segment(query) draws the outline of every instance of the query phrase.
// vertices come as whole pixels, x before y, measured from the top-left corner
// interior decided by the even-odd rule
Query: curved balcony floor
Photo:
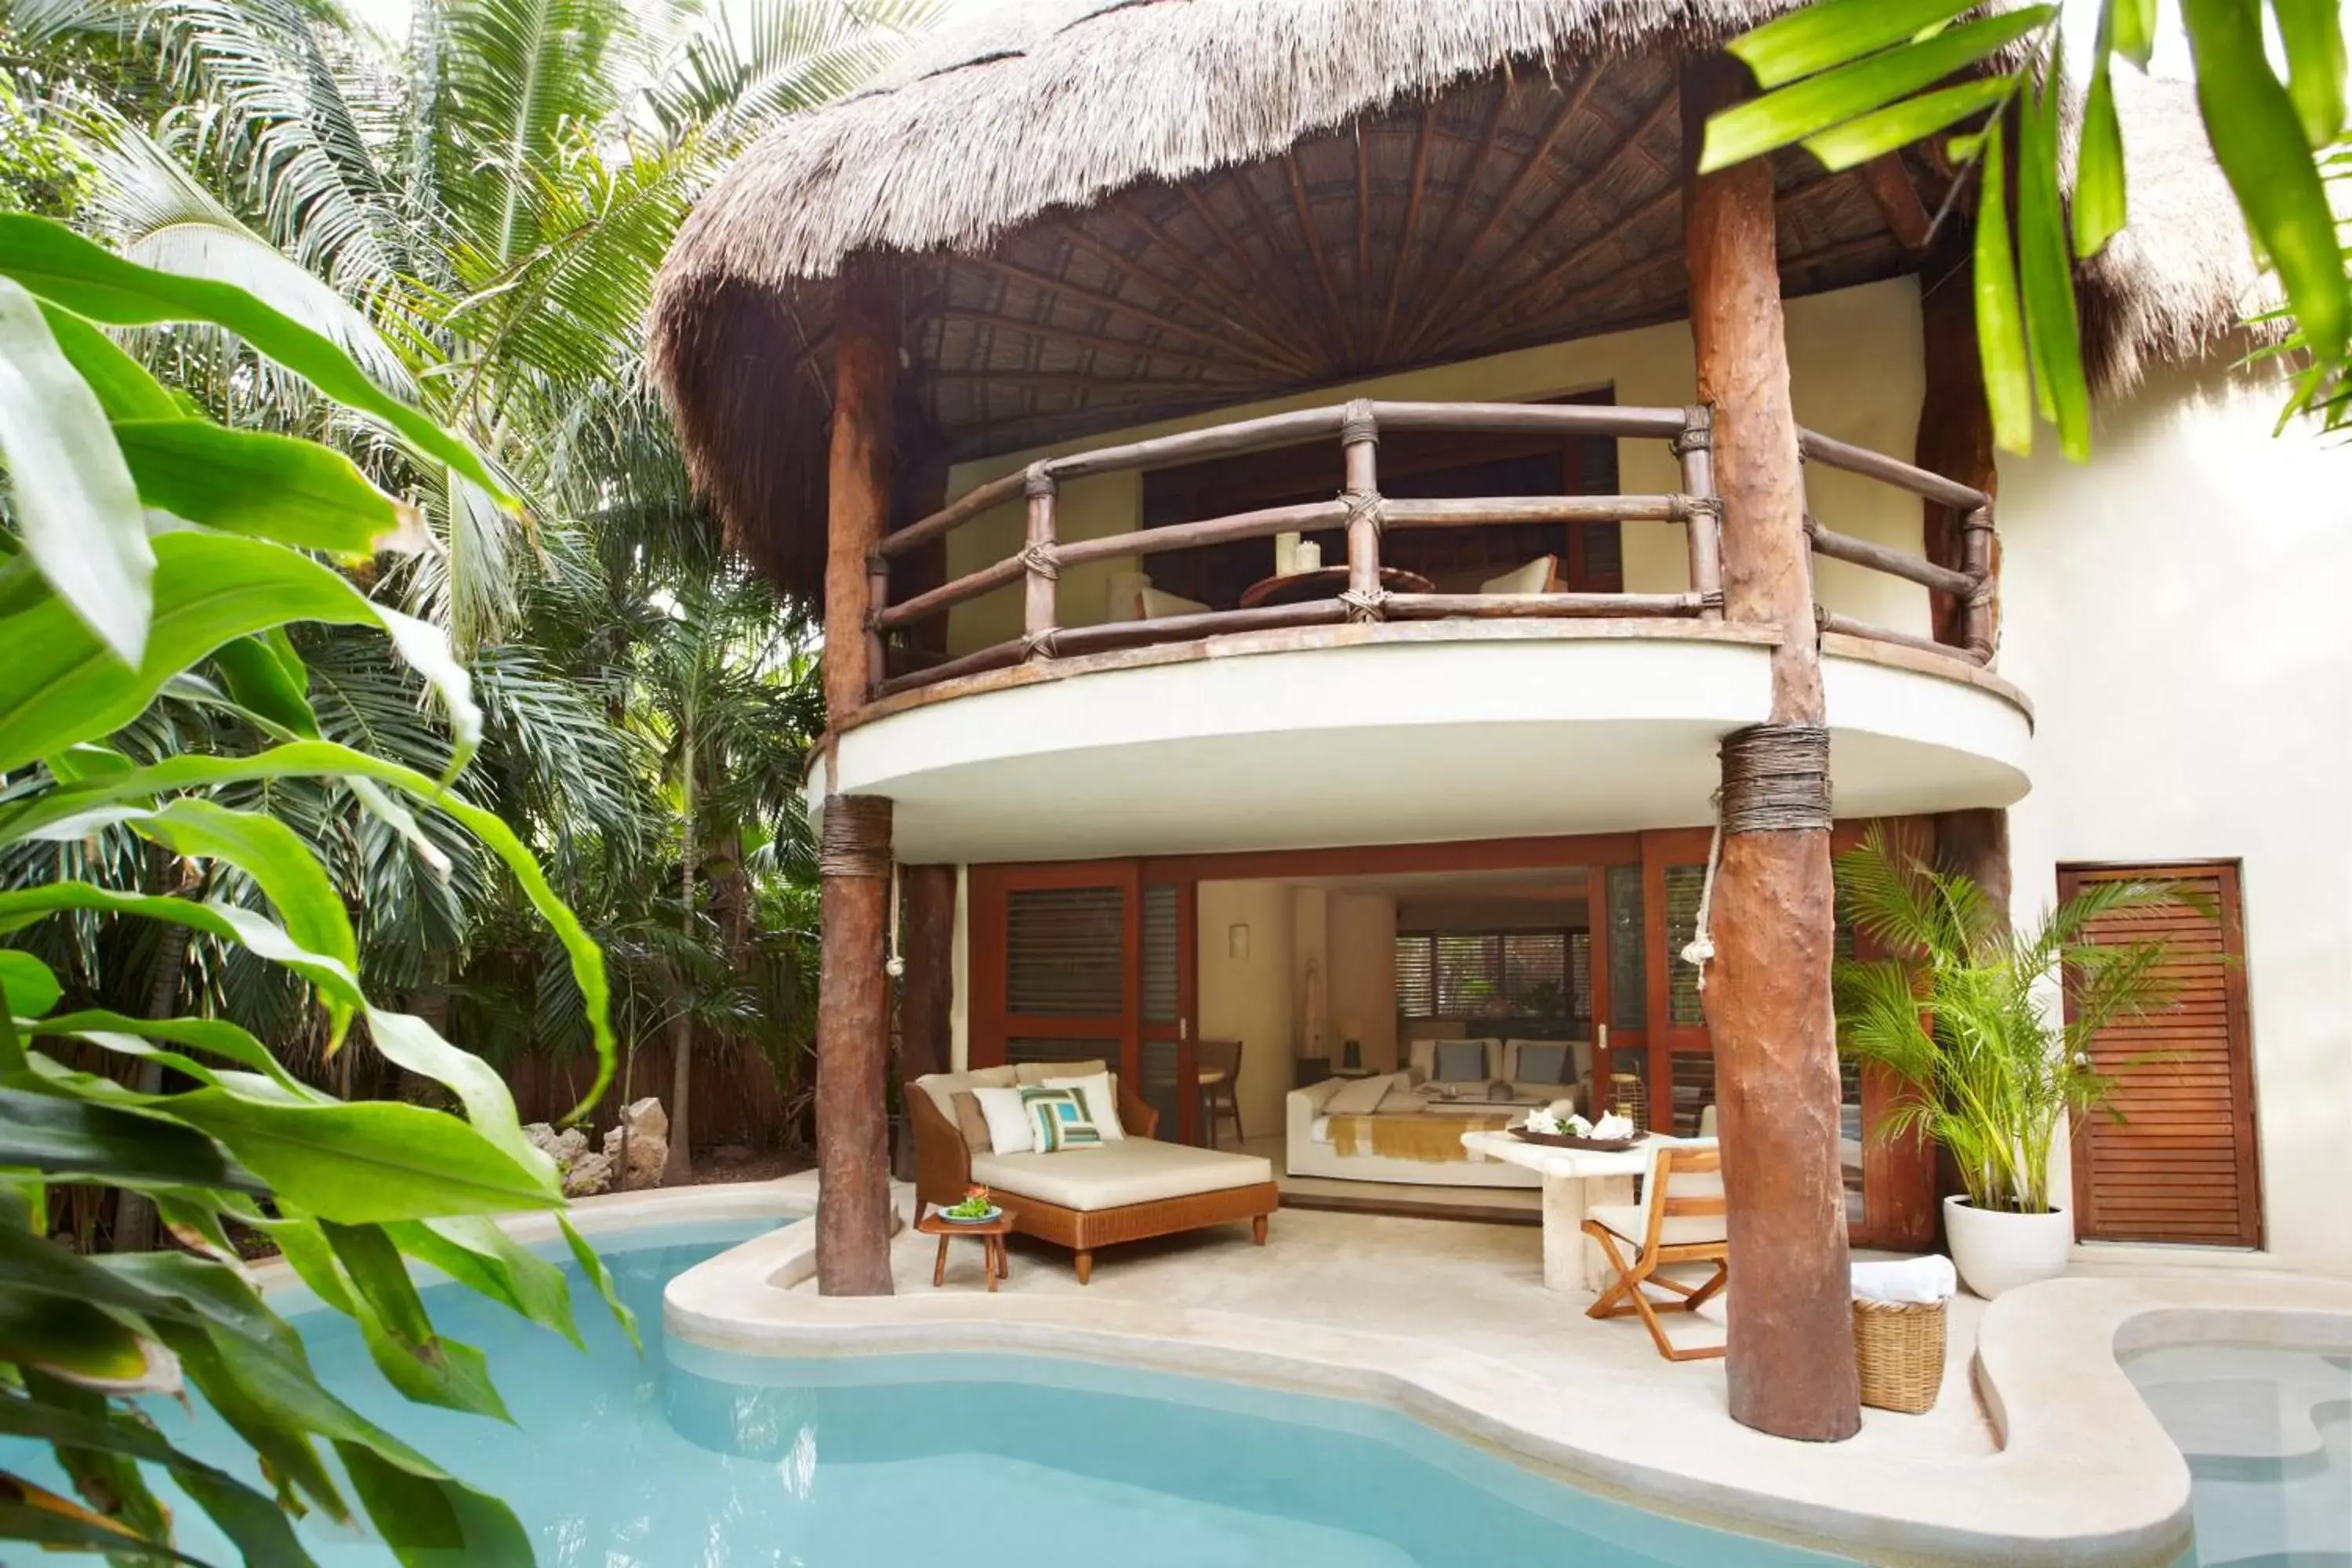
[[[838,736],[834,788],[896,800],[896,850],[902,862],[1036,860],[1582,834],[1702,824],[1711,820],[1719,736],[1769,714],[1770,633],[1719,622],[1587,621],[1538,623],[1448,622],[1288,630],[1033,665],[946,683],[877,704]],[[1851,817],[2008,805],[2026,794],[2032,708],[2011,686],[1963,660],[1832,636],[1823,660],[1837,815]]]

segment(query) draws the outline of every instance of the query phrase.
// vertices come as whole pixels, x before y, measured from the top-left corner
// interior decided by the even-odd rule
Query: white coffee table
[[[1604,1255],[1581,1227],[1593,1206],[1633,1202],[1635,1179],[1647,1172],[1656,1147],[1683,1141],[1653,1134],[1621,1152],[1579,1150],[1524,1142],[1507,1131],[1464,1132],[1461,1140],[1465,1148],[1488,1158],[1537,1171],[1542,1178],[1542,1234],[1545,1285],[1553,1290],[1598,1292],[1608,1284],[1609,1270]]]

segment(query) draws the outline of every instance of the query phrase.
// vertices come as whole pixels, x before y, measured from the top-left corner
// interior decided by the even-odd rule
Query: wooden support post
[[[883,674],[872,666],[877,639],[868,640],[869,558],[883,536],[890,498],[898,317],[895,274],[887,261],[863,256],[849,262],[838,295],[834,367],[834,416],[828,460],[828,544],[825,574],[824,689],[829,721],[836,726],[866,701]]]
[[[1027,508],[1025,545],[1022,556],[1024,574],[1024,658],[1053,657],[1057,620],[1058,563],[1054,552],[1056,542],[1056,480],[1042,462],[1029,468],[1025,483]]]
[[[1693,507],[1686,522],[1688,567],[1691,592],[1700,595],[1706,618],[1721,618],[1723,603],[1720,545],[1722,506],[1714,478],[1712,452],[1712,415],[1704,404],[1686,408],[1685,428],[1673,438],[1672,447],[1681,466],[1683,489]]]
[[[1770,166],[1757,159],[1717,174],[1685,175],[1685,246],[1699,401],[1713,408],[1712,463],[1724,510],[1722,544],[1726,619],[1776,626],[1769,723],[1727,737],[1724,745],[1724,833],[1712,903],[1715,952],[1703,993],[1715,1050],[1734,1294],[1728,1305],[1727,1376],[1730,1414],[1741,1423],[1781,1436],[1832,1441],[1860,1429],[1840,1150],[1840,1085],[1832,1035],[1830,980],[1833,923],[1824,705],[1803,514],[1804,494],[1781,312]],[[1681,90],[1685,158],[1695,161],[1708,115],[1743,97],[1748,74],[1729,58],[1715,54],[1685,67]]]
[[[900,868],[905,970],[899,998],[899,1073],[902,1082],[930,1073],[944,1072],[950,1068],[957,868],[952,865],[919,865]]]
[[[1345,533],[1349,572],[1348,588],[1344,596],[1349,620],[1370,622],[1383,619],[1380,544],[1381,525],[1377,476],[1378,425],[1370,401],[1360,399],[1348,404],[1340,432],[1344,456],[1343,493],[1348,508]]]
[[[834,795],[826,798],[820,852],[821,913],[815,1110],[819,1179],[815,1247],[819,1291],[826,1295],[887,1295],[892,1293],[889,1251],[891,1225],[886,1095],[888,1053],[888,989],[884,968],[891,865],[892,802],[885,797]]]

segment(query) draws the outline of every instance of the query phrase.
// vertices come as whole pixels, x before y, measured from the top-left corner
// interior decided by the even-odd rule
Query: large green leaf
[[[1715,114],[1708,123],[1700,172],[1713,172],[1820,133],[1859,116],[1873,113],[1956,72],[1996,54],[2048,23],[2056,14],[2056,6],[2043,4],[1997,14],[1833,68]]]
[[[608,1267],[573,1226],[568,1215],[559,1212],[557,1219],[572,1255],[633,1343],[642,1353],[643,1344],[634,1310],[621,1298],[616,1282]]]
[[[551,885],[529,847],[495,815],[448,795],[438,784],[421,773],[329,742],[296,742],[246,758],[184,756],[0,807],[0,845],[100,807],[184,789],[288,777],[333,777],[374,781],[433,804],[457,820],[505,863],[521,891],[564,946],[583,997],[598,1056],[598,1073],[573,1114],[583,1114],[601,1098],[614,1070],[614,1040],[609,1020],[609,986],[602,951]]]
[[[355,1317],[373,1359],[388,1381],[408,1399],[511,1422],[511,1416],[490,1379],[484,1356],[473,1347],[437,1334],[396,1245],[380,1226],[341,1226],[328,1222],[320,1226],[354,1291]]]
[[[340,345],[231,285],[163,272],[130,262],[53,222],[22,214],[0,214],[0,276],[10,277],[35,295],[95,321],[116,326],[147,326],[176,321],[204,321],[235,332],[259,352],[339,403],[382,419],[427,455],[466,474],[509,505],[512,501],[471,447],[415,409],[382,390]]]
[[[0,1166],[29,1169],[48,1175],[103,1179],[120,1184],[217,1186],[257,1194],[267,1193],[260,1179],[240,1167],[218,1143],[194,1130],[161,1118],[12,1088],[0,1088]]]
[[[37,1018],[48,1013],[62,996],[62,987],[52,971],[33,954],[16,950],[0,949],[0,996],[5,996],[8,1009],[18,1017]]]
[[[165,387],[103,331],[79,315],[45,303],[40,308],[59,349],[94,394],[110,421],[186,417],[186,412]]]
[[[369,1037],[379,1054],[408,1071],[441,1083],[457,1096],[474,1128],[523,1166],[542,1173],[551,1184],[557,1181],[554,1161],[521,1135],[520,1120],[505,1079],[481,1058],[448,1044],[424,1018],[375,1009],[368,1015]]]
[[[184,926],[247,949],[257,956],[296,971],[324,993],[331,1003],[357,1009],[367,1005],[351,968],[339,958],[312,952],[293,940],[281,927],[258,912],[235,905],[195,901],[165,896],[125,893],[69,880],[0,893],[0,935],[52,913],[77,910],[156,920]]]
[[[354,1443],[339,1442],[336,1450],[373,1520],[401,1563],[413,1568],[445,1568],[455,1563],[472,1568],[532,1568],[535,1560],[530,1537],[503,1502],[441,1476],[422,1476],[382,1458],[378,1451]]]
[[[2183,0],[2182,11],[2195,62],[2199,100],[2210,142],[2252,232],[2284,283],[2305,343],[2324,367],[2343,362],[2352,322],[2352,279],[2347,278],[2333,211],[2317,165],[2310,156],[2304,121],[2266,58],[2259,12],[2244,0]]]
[[[0,276],[0,462],[25,550],[70,615],[93,633],[99,647],[118,661],[137,662],[148,634],[155,560],[139,493],[96,396],[60,351],[35,298],[20,285]]]
[[[530,1321],[552,1330],[584,1350],[572,1311],[569,1289],[561,1269],[518,1244],[495,1221],[480,1216],[456,1216],[387,1225],[384,1228],[405,1255],[442,1271],[453,1280],[505,1305]]]
[[[360,560],[382,549],[415,546],[423,542],[423,522],[415,509],[378,489],[341,454],[311,441],[260,431],[231,429],[199,418],[116,420],[113,433],[145,504],[205,526]]]
[[[2063,449],[2076,462],[2087,460],[2091,442],[2089,394],[2082,356],[2070,251],[2058,182],[2058,112],[2063,69],[2053,57],[2049,81],[2025,106],[2020,119],[2017,246],[2028,349],[2035,374],[2037,407],[2057,426]]]
[[[252,1568],[314,1568],[313,1562],[296,1539],[289,1522],[269,1498],[170,1444],[140,1411],[119,1407],[93,1412],[54,1398],[37,1400],[18,1395],[0,1395],[0,1434],[91,1451],[103,1451],[163,1466],[232,1539]]]
[[[2325,149],[2337,142],[2345,131],[2347,58],[2343,18],[2336,0],[2270,0],[2289,68],[2287,89],[2312,149]]]
[[[2032,431],[2032,393],[2008,217],[2006,134],[2003,123],[1996,119],[1985,135],[1982,156],[1983,180],[1972,267],[1975,319],[1990,415],[1996,440],[2002,448],[2021,454],[2030,453]]]
[[[292,737],[320,739],[316,714],[309,700],[307,669],[281,627],[226,643],[214,652],[213,662],[231,699],[262,721]]]
[[[2109,29],[2113,48],[2144,70],[2148,67],[2154,49],[2158,23],[2158,0],[2105,0],[2102,25]]]
[[[2014,89],[2012,79],[1999,77],[1970,81],[1909,98],[1883,110],[1853,119],[1804,141],[1804,147],[1831,170],[1846,169],[1908,145],[2005,100]]]
[[[554,1182],[517,1163],[465,1122],[446,1113],[394,1102],[303,1104],[265,1102],[219,1087],[170,1096],[159,1104],[173,1115],[215,1138],[274,1189],[280,1201],[303,1212],[348,1224],[387,1223],[424,1214],[488,1214],[560,1205],[561,1191]]]
[[[151,1020],[93,1009],[18,1022],[25,1034],[69,1037],[92,1042],[107,1048],[124,1050],[128,1041],[161,1040],[190,1047],[236,1063],[269,1079],[289,1097],[324,1100],[329,1098],[293,1077],[254,1035],[226,1020],[194,1017]],[[181,1058],[166,1063],[184,1072],[191,1070]],[[190,1075],[209,1077],[209,1070],[198,1067]]]
[[[1770,89],[1918,37],[1971,9],[1979,0],[1815,0],[1728,42],[1727,50],[1749,66],[1759,86]]]
[[[55,597],[0,620],[0,642],[15,655],[0,675],[0,772],[112,731],[136,716],[177,673],[230,641],[296,621],[379,625],[442,696],[459,740],[459,764],[478,741],[480,715],[472,700],[470,680],[434,628],[373,602],[329,567],[268,542],[196,532],[173,532],[152,542],[161,568],[152,628],[138,668],[129,669]]]
[[[2127,223],[2127,191],[2122,131],[2116,105],[2110,58],[2103,48],[2096,62],[2084,106],[2080,135],[2073,212],[2074,254],[2079,258],[2092,258]]]

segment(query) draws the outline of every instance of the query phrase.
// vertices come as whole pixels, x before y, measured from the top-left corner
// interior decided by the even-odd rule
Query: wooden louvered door
[[[1135,1082],[1141,1040],[1142,947],[1141,892],[1136,861],[1121,860],[973,868],[970,887],[971,967],[970,1066],[1105,1059]]]
[[[2122,945],[2160,938],[2179,955],[2163,970],[2176,988],[2174,1006],[2104,1029],[2090,1049],[2095,1063],[2122,1081],[2113,1107],[2124,1118],[2087,1117],[2074,1130],[2073,1165],[2078,1235],[2082,1239],[2260,1247],[2262,1217],[2239,872],[2233,862],[2067,868],[2059,874],[2062,900],[2099,881],[2171,880],[2205,910],[2184,906],[2105,917],[2090,929],[2090,941]]]

